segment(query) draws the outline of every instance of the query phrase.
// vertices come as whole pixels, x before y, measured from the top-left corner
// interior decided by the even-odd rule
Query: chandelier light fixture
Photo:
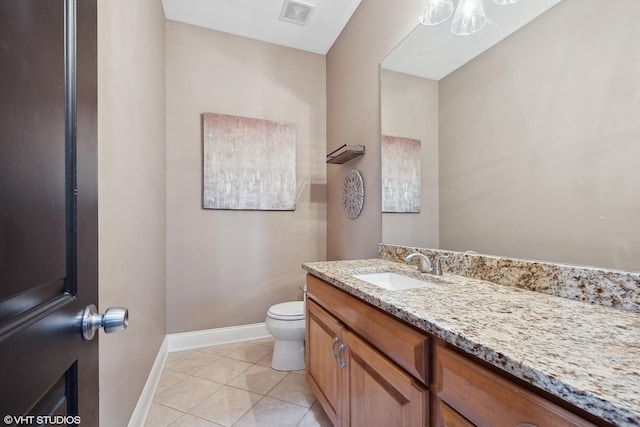
[[[453,15],[451,26],[452,33],[458,35],[467,35],[472,34],[480,30],[486,24],[486,17],[483,2],[483,0],[458,0],[457,7],[454,8],[453,0],[426,0],[426,4],[419,16],[419,22],[424,25],[437,25],[446,21]],[[508,5],[516,2],[519,0],[493,0],[494,3],[500,5]]]

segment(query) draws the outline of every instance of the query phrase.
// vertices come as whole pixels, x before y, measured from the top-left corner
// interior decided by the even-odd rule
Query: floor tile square
[[[255,363],[258,365],[270,367],[271,365],[273,353],[273,351],[270,351],[269,353]]]
[[[186,412],[223,387],[224,385],[204,379],[196,377],[189,377],[185,379],[159,394],[155,397],[155,401],[166,406],[185,412]]]
[[[145,427],[166,427],[183,415],[183,413],[174,409],[165,406],[155,402],[152,404],[146,419]]]
[[[333,427],[333,425],[328,417],[318,402],[316,402],[312,407],[305,415],[301,422],[299,423],[297,427]]]
[[[309,386],[304,375],[301,375],[290,373],[271,390],[266,396],[303,406],[308,408],[312,406],[316,399],[315,395]]]
[[[170,427],[218,427],[222,425],[220,425],[194,416],[189,414],[185,414],[168,426]]]
[[[272,427],[276,426],[281,427],[295,427],[303,418],[309,409],[301,406],[267,397],[265,397],[240,418],[233,427]]]
[[[156,391],[156,395],[164,391],[170,387],[183,380],[189,376],[189,375],[166,368],[162,372]]]
[[[226,386],[190,410],[189,414],[226,426],[231,426],[257,403],[262,397],[261,395],[229,386]]]
[[[264,345],[269,346],[273,348],[275,343],[275,341],[273,337],[262,338],[264,339],[253,340],[251,341],[252,343]]]
[[[264,395],[270,391],[281,381],[288,375],[288,372],[277,371],[270,368],[258,365],[254,365],[228,383],[231,386],[237,387],[246,390]]]
[[[225,356],[229,353],[235,350],[239,347],[243,345],[243,343],[231,343],[227,344],[223,344],[214,346],[204,347],[197,349],[197,351],[220,356]]]
[[[165,366],[165,368],[186,374],[191,375],[210,364],[219,358],[218,356],[191,350],[184,351],[169,353]]]
[[[254,363],[261,359],[265,356],[273,351],[273,347],[267,345],[257,344],[253,342],[248,342],[237,348],[229,353],[225,355],[226,357],[249,362]]]
[[[196,372],[195,376],[223,384],[226,384],[248,369],[253,365],[247,362],[231,359],[224,357],[220,357],[209,365],[202,369]]]

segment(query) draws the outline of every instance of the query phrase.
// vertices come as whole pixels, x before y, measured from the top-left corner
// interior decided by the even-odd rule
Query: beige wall
[[[357,160],[340,165],[327,164],[328,201],[327,224],[327,256],[329,260],[342,259],[377,257],[377,246],[381,240],[380,141],[379,64],[384,57],[416,24],[420,1],[363,0],[327,55],[327,153],[345,143],[366,145],[366,154]],[[359,169],[363,177],[365,188],[365,203],[361,215],[355,220],[348,219],[343,211],[342,192],[344,178],[351,169]]]
[[[381,69],[381,126],[383,135],[417,139],[421,141],[420,175],[421,179],[421,208],[419,213],[382,213],[382,243],[396,243],[400,242],[404,245],[431,248],[439,247],[438,142],[438,81],[408,75],[388,70]]]
[[[172,333],[262,322],[271,304],[302,297],[298,287],[305,283],[301,262],[326,259],[326,210],[325,177],[326,114],[325,57],[167,20],[166,25],[167,151],[167,330]],[[293,123],[297,124],[297,208],[291,212],[202,210],[202,134],[201,115],[204,111]]]
[[[640,3],[635,0],[619,0],[615,7],[603,8],[600,0],[565,0],[548,13],[440,82],[440,240],[442,248],[461,250],[471,249],[487,253],[640,270],[640,200],[638,196],[640,145],[640,88],[638,84],[640,29],[633,17],[640,16]]]
[[[99,310],[103,311],[110,306],[124,306],[130,310],[129,328],[123,333],[111,335],[100,334],[99,354],[100,360],[100,420],[102,426],[124,426],[128,423],[165,335],[165,145],[164,16],[160,2],[156,0],[127,1],[123,0],[100,0],[98,4],[98,98],[99,178]]]

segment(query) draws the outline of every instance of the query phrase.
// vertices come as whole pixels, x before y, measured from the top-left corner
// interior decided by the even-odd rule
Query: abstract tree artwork
[[[295,210],[296,184],[296,125],[266,120],[213,113],[203,113],[203,148],[204,154],[203,169],[203,208],[208,209],[265,210]]]

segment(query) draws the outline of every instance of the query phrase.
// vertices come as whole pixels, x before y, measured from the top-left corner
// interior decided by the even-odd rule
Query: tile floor
[[[208,347],[194,350],[169,353],[145,427],[164,427],[249,426],[260,427],[309,426],[332,427],[330,422],[306,382],[304,371],[277,371],[270,368],[273,345],[272,338],[247,342]]]

